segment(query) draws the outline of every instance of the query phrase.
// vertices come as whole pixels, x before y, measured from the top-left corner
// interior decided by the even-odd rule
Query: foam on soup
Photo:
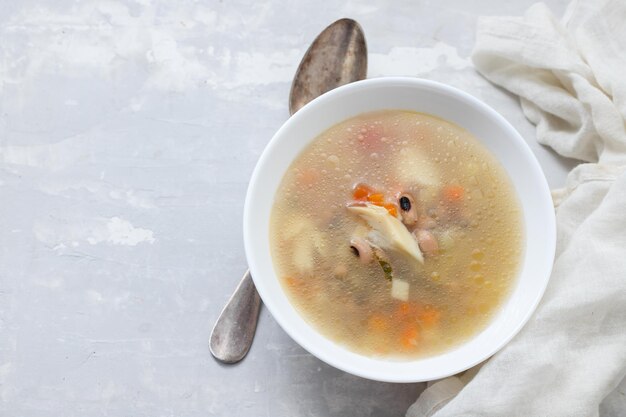
[[[304,319],[325,336],[353,351],[370,356],[414,358],[438,354],[467,340],[485,328],[509,293],[518,273],[523,245],[521,208],[505,171],[495,158],[468,132],[455,124],[427,114],[396,110],[388,110],[360,115],[335,125],[320,135],[301,153],[288,169],[277,192],[271,216],[270,239],[272,258],[281,283],[290,300]]]

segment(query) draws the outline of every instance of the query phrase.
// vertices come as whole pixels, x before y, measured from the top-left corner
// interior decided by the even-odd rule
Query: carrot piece
[[[402,317],[403,316],[408,315],[410,311],[410,306],[408,302],[401,302],[398,308],[398,311]]]
[[[384,201],[384,195],[381,193],[372,193],[374,194],[370,194],[367,198],[368,201],[378,205],[382,205]]]
[[[353,190],[353,199],[359,201],[365,201],[367,200],[369,195],[372,193],[372,189],[366,185],[362,184],[356,184]]]
[[[293,287],[292,288],[300,286],[302,284],[301,280],[293,277],[287,277],[286,276],[285,281],[289,287]]]
[[[403,330],[400,337],[400,343],[403,348],[407,349],[411,349],[416,347],[418,342],[419,335],[419,331],[417,326],[411,325],[407,325]]]
[[[396,217],[398,213],[396,205],[392,203],[383,203],[382,205],[392,216]]]
[[[383,316],[379,314],[375,314],[371,316],[370,316],[368,320],[368,328],[373,331],[377,332],[381,332],[386,330],[388,328],[389,324],[386,318]]]
[[[405,319],[412,315],[414,315],[416,311],[416,307],[414,303],[406,302],[401,302],[397,308],[396,313],[397,316],[401,319]]]
[[[439,321],[441,313],[437,309],[430,305],[425,305],[418,314],[418,320],[425,326],[430,327],[436,325]]]
[[[465,192],[464,188],[458,185],[449,185],[443,188],[443,196],[446,201],[451,202],[458,202],[462,200]]]
[[[418,303],[412,302],[401,302],[397,308],[396,313],[400,318],[405,319],[410,318],[414,319],[418,313],[419,307]]]

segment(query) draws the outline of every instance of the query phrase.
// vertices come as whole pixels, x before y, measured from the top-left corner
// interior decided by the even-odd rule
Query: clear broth
[[[466,341],[484,329],[507,297],[518,275],[523,245],[521,210],[512,185],[504,169],[478,140],[459,126],[427,114],[395,110],[358,115],[336,125],[318,136],[289,167],[276,194],[270,223],[270,242],[273,261],[281,283],[291,302],[307,322],[328,338],[351,350],[368,356],[414,358],[435,355]],[[367,223],[347,210],[346,205],[353,201],[355,184],[366,184],[399,211],[398,192],[408,192],[416,198],[414,204],[421,218],[420,223],[435,237],[439,248],[434,255],[425,255],[423,264],[394,250],[384,250],[386,260],[393,269],[391,281],[376,261],[365,264],[355,255],[350,243],[356,232],[368,227]],[[393,279],[408,283],[408,296],[401,300],[392,296]]]

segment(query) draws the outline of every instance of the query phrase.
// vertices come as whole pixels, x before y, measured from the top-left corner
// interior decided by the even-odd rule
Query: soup
[[[295,160],[288,169],[276,194],[270,222],[270,246],[275,269],[288,298],[305,320],[329,339],[363,355],[394,358],[416,358],[438,354],[467,340],[485,328],[509,293],[518,273],[523,245],[521,209],[506,173],[492,155],[468,132],[454,124],[427,114],[396,110],[361,114],[336,125],[318,136]]]

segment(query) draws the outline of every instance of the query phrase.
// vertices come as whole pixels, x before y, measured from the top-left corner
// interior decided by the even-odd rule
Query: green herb
[[[392,268],[388,262],[381,260],[378,261],[385,275],[385,278],[390,281],[391,281],[393,277],[392,274]]]

